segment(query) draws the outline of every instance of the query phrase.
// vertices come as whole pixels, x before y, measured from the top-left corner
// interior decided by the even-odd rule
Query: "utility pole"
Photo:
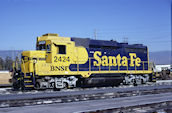
[[[15,48],[13,47],[11,47],[11,59],[14,60],[15,58]],[[9,57],[10,57],[10,56],[9,55]]]
[[[171,69],[172,67],[172,13],[171,15]],[[172,0],[171,1],[171,14],[172,12]]]
[[[94,37],[96,41],[97,39],[97,32],[95,28],[94,33]]]
[[[124,43],[128,43],[128,37],[124,37],[124,42],[123,40]]]

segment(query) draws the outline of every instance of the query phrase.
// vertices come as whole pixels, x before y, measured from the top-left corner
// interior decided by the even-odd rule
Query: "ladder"
[[[32,74],[25,74],[23,78],[23,90],[30,90],[34,89],[35,81],[35,77],[33,76],[33,72]]]

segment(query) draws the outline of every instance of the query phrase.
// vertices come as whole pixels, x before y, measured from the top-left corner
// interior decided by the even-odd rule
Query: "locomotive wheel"
[[[40,88],[40,84],[37,82],[35,86],[35,89],[39,90]]]
[[[13,90],[17,90],[15,91],[20,90],[21,86],[20,88],[20,84],[16,83],[13,83],[12,88],[13,86]]]
[[[69,88],[67,83],[65,81],[63,84],[63,87],[64,85],[63,89],[68,89]]]

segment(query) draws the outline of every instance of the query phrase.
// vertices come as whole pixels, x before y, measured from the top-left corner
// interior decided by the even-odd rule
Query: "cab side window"
[[[51,47],[48,43],[47,47],[47,51],[51,51]]]
[[[66,54],[66,46],[64,45],[57,45],[57,54]]]

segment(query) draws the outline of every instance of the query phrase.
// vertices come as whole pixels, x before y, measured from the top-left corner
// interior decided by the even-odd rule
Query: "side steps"
[[[23,85],[22,90],[33,90],[34,88],[35,82],[35,78],[33,77],[33,73],[32,75],[24,75],[23,80]]]

